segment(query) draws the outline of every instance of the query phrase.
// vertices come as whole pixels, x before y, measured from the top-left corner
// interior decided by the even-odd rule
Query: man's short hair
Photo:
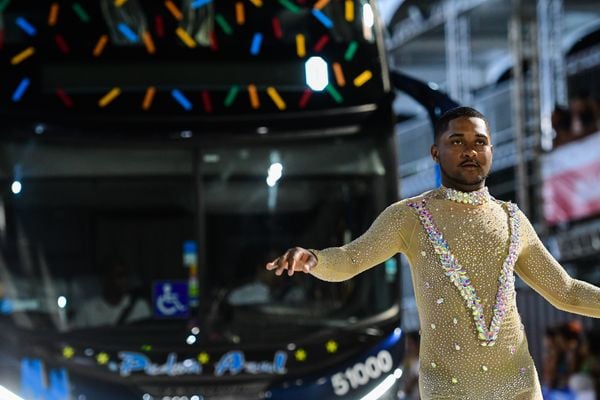
[[[488,122],[485,116],[481,112],[471,107],[458,107],[451,109],[447,111],[436,121],[434,133],[434,139],[436,142],[440,135],[445,132],[448,128],[449,122],[455,119],[463,117],[468,117],[481,118],[485,123],[488,133],[490,131]]]

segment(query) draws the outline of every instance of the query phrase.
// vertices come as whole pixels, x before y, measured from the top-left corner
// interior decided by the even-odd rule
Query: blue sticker
[[[154,316],[159,317],[176,318],[187,317],[189,314],[189,306],[188,287],[187,282],[181,281],[158,281],[153,283],[153,300]]]

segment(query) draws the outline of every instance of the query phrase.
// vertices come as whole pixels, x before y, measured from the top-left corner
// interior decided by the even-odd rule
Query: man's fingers
[[[279,258],[276,259],[266,264],[266,269],[270,271],[278,267],[278,262]]]

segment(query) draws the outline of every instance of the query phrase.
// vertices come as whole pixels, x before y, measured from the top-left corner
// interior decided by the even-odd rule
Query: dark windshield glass
[[[4,308],[20,326],[64,330],[129,325],[145,328],[182,323],[193,317],[205,318],[217,330],[232,329],[242,336],[250,334],[257,322],[269,324],[294,323],[321,324],[335,319],[359,320],[393,306],[397,273],[393,261],[344,283],[327,283],[306,275],[276,278],[263,270],[266,263],[294,244],[314,248],[341,245],[362,233],[385,205],[385,170],[380,149],[368,139],[345,140],[211,149],[165,145],[72,145],[37,142],[2,143],[2,194],[0,212],[0,277]],[[187,284],[195,279],[199,279],[198,302]],[[190,245],[197,253],[190,262]]]

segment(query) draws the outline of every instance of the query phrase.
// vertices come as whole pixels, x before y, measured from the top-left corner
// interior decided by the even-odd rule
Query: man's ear
[[[439,163],[439,152],[438,148],[436,144],[433,144],[430,149],[430,151],[432,158],[435,161],[433,162]]]

